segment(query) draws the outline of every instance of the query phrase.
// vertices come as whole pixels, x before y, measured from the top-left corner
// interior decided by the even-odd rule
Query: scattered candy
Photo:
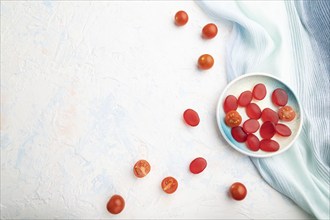
[[[190,163],[190,164],[189,168],[192,173],[194,174],[198,174],[202,172],[206,167],[207,166],[207,162],[204,158],[200,157],[199,157],[195,159]]]
[[[188,109],[183,113],[183,117],[186,123],[191,126],[197,126],[199,124],[200,120],[198,113],[192,109]]]
[[[290,136],[292,132],[289,127],[284,124],[278,124],[279,119],[286,121],[292,121],[296,115],[295,111],[289,106],[285,106],[288,101],[288,95],[285,90],[278,88],[274,90],[271,97],[274,104],[278,106],[282,106],[277,113],[270,108],[266,108],[262,111],[256,103],[251,103],[252,99],[261,100],[265,98],[267,90],[264,84],[260,83],[255,85],[252,91],[243,91],[238,98],[232,95],[228,95],[224,102],[223,107],[226,114],[225,121],[228,126],[231,127],[231,134],[236,141],[241,143],[246,142],[247,148],[254,152],[260,149],[267,152],[276,152],[280,147],[278,143],[271,139],[276,133],[284,137]],[[125,208],[125,200],[119,195],[113,195],[109,200],[106,207],[109,212],[113,214],[119,214]],[[233,199],[238,200],[243,200],[247,194],[247,190],[243,183],[238,182],[231,184],[230,192]],[[139,178],[145,177],[151,170],[150,164],[145,160],[140,160],[135,163],[133,170],[135,176]],[[207,166],[207,162],[203,157],[198,157],[191,162],[189,168],[192,174],[198,174],[204,171]],[[162,179],[161,186],[164,192],[171,194],[177,190],[178,186],[177,180],[170,176]],[[192,109],[188,109],[183,113],[183,117],[186,123],[191,126],[197,126],[200,121],[198,113]],[[212,56],[208,54],[204,54],[198,58],[198,67],[203,70],[211,69],[214,64],[214,60]],[[202,32],[203,38],[208,39],[214,38],[217,34],[218,30],[216,24],[210,23],[203,27]],[[175,15],[175,24],[179,26],[185,25],[188,21],[188,14],[184,11],[178,11]],[[239,126],[242,121],[242,117],[237,111],[238,105],[246,108],[246,115],[250,118],[243,123],[243,127]],[[260,142],[258,138],[254,133],[259,130],[260,135],[263,139]],[[258,119],[261,118],[264,123],[260,126]]]

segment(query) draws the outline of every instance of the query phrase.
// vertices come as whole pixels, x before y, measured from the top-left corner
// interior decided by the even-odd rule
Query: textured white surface
[[[220,21],[214,21],[207,17],[195,3],[178,1],[162,2],[1,2],[1,218],[8,218],[157,218],[310,218],[305,213],[266,184],[259,176],[249,159],[228,146],[218,132],[215,116],[217,100],[226,83],[224,71],[224,45],[230,32],[230,26]],[[119,216],[111,216],[105,209],[106,202],[112,194],[120,194],[126,199],[126,208]],[[242,181],[248,187],[248,196],[243,202],[236,202],[228,197],[227,188],[235,181]],[[137,160],[143,158],[147,159],[153,168],[147,178],[135,179],[131,168]],[[174,195],[164,194],[160,187],[161,180],[168,175],[176,176],[180,187]],[[193,128],[186,126],[182,120],[182,113],[187,108],[193,108],[199,113],[201,120],[200,126]],[[200,29],[208,22],[216,22],[220,30],[216,39],[205,41],[200,38]],[[200,72],[196,67],[196,61],[202,53],[211,53],[216,61],[212,70]],[[198,175],[189,174],[188,168],[190,161],[199,156],[206,158],[209,164],[204,172]],[[191,18],[186,26],[179,28],[173,25],[173,15],[180,9],[186,10]]]

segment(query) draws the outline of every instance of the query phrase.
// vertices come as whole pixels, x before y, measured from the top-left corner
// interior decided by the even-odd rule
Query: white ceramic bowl
[[[218,126],[224,138],[233,148],[246,155],[254,157],[270,157],[282,153],[290,148],[299,135],[301,131],[303,120],[300,103],[291,89],[283,82],[279,79],[269,74],[263,73],[249,73],[241,76],[230,82],[223,91],[218,102],[217,109],[217,120]],[[252,92],[253,87],[258,83],[262,83],[266,86],[267,92],[266,97],[261,101],[253,99],[251,103],[256,103],[262,110],[267,107],[272,109],[277,112],[279,108],[272,103],[271,98],[272,92],[277,88],[282,88],[288,93],[288,101],[287,105],[291,106],[296,111],[296,116],[294,120],[290,122],[279,121],[288,126],[292,132],[291,136],[287,137],[282,137],[276,134],[272,139],[278,142],[280,146],[279,150],[275,152],[265,152],[261,150],[256,151],[252,151],[247,148],[245,143],[240,143],[234,140],[231,134],[231,128],[225,124],[225,113],[223,107],[224,100],[229,95],[234,95],[237,99],[243,91],[249,90]],[[248,118],[243,107],[238,107],[237,111],[241,114],[242,118],[241,126]],[[258,131],[254,133],[261,141],[261,138]],[[260,125],[262,124],[261,118],[259,119]]]

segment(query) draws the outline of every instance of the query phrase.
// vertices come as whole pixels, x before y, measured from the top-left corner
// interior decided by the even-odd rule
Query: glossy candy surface
[[[276,124],[277,123],[278,123],[279,118],[277,113],[273,110],[269,108],[265,108],[262,112],[261,117],[263,122],[270,121]]]
[[[288,95],[285,90],[284,90],[280,88],[276,89],[275,89],[272,94],[272,101],[275,105],[280,106],[285,106],[287,104],[288,100]]]
[[[276,141],[269,139],[264,139],[260,141],[260,145],[259,145],[261,150],[268,152],[274,152],[278,150],[279,150],[280,146]]]
[[[275,124],[275,129],[277,133],[278,134],[284,137],[286,137],[290,136],[292,132],[291,133],[291,129],[287,126],[283,124],[277,124],[276,126]]]
[[[246,106],[250,103],[252,99],[252,95],[251,91],[245,91],[241,93],[238,99],[238,105],[245,107]]]
[[[192,109],[188,109],[183,113],[183,117],[186,123],[191,126],[196,126],[200,123],[200,119],[198,113]]]
[[[259,129],[260,125],[258,121],[254,119],[250,119],[246,120],[243,124],[243,130],[247,133],[253,133],[257,131]]]
[[[254,98],[258,100],[260,100],[264,99],[264,98],[266,95],[267,91],[265,85],[261,83],[260,83],[256,85],[255,85],[252,92]]]
[[[232,95],[228,95],[225,100],[223,105],[225,113],[227,113],[232,110],[236,110],[238,106],[237,99],[236,97]]]
[[[276,132],[275,128],[275,124],[273,122],[267,121],[263,123],[260,128],[259,132],[261,137],[265,139],[269,139],[273,137],[274,136]]]
[[[249,118],[255,119],[259,119],[261,116],[261,111],[260,107],[256,104],[255,103],[251,103],[247,105],[246,109],[246,113]]]
[[[231,130],[231,133],[233,137],[237,142],[241,142],[241,143],[245,142],[247,138],[247,134],[244,131],[242,127],[238,126],[237,127],[233,127]]]
[[[199,158],[194,159],[190,164],[189,168],[190,170],[193,174],[197,174],[201,173],[205,169],[207,165],[207,161],[203,158],[201,157],[197,157]]]
[[[258,137],[253,134],[249,134],[247,137],[246,144],[249,149],[253,151],[257,151],[259,150],[259,146],[260,142],[258,138]]]

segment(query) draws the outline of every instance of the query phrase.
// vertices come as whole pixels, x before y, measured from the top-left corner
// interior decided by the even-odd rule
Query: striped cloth
[[[231,36],[226,49],[226,69],[228,82],[247,72],[267,72],[275,75],[287,83],[296,93],[302,105],[304,117],[304,121],[302,133],[290,150],[280,155],[264,159],[250,158],[265,181],[278,191],[290,198],[305,211],[319,219],[330,219],[329,201],[330,197],[330,128],[329,124],[330,114],[330,83],[329,79],[330,69],[330,1],[274,1],[270,2],[262,1],[198,1],[197,3],[214,21],[230,21],[233,25]]]

